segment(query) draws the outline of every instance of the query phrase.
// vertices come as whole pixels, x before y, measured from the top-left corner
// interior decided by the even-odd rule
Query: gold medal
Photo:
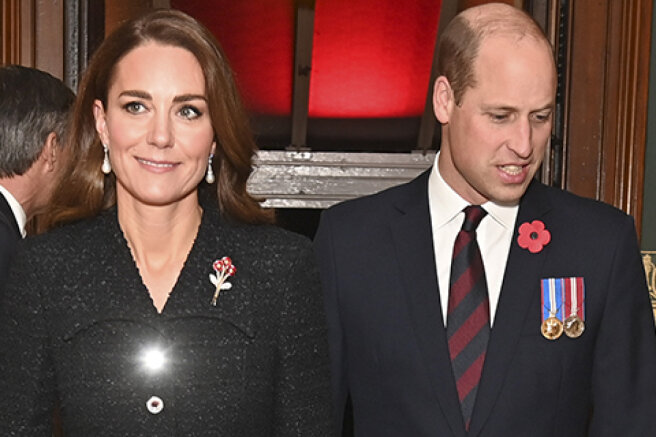
[[[552,316],[543,321],[541,328],[542,335],[549,340],[555,340],[559,338],[562,334],[563,330],[563,325],[561,321],[557,318]]]
[[[564,331],[567,336],[571,338],[577,338],[582,335],[585,329],[585,325],[583,320],[577,315],[573,314],[566,319],[564,323]]]

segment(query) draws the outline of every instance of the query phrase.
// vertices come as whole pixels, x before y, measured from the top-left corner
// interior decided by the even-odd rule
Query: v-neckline
[[[198,242],[207,222],[207,212],[203,212],[197,232],[191,247],[174,283],[160,312],[156,306],[149,289],[144,282],[136,261],[133,256],[127,240],[118,220],[118,215],[116,207],[114,209],[114,223],[116,240],[120,247],[119,252],[123,254],[123,263],[129,272],[134,284],[139,284],[139,295],[138,299],[149,308],[149,313],[159,317],[169,316],[176,306],[175,303],[183,297],[184,289],[180,284],[186,280],[188,266],[193,264],[193,260],[198,257]]]

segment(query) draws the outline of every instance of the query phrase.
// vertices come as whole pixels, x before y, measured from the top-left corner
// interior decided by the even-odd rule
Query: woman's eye
[[[191,120],[199,117],[202,113],[196,108],[192,106],[184,106],[179,112],[182,117]]]
[[[125,103],[124,108],[127,112],[135,114],[139,113],[144,112],[146,108],[145,107],[142,103],[138,102],[130,102],[126,104]]]

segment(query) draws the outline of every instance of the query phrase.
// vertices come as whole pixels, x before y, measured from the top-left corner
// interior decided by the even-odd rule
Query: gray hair
[[[0,177],[10,177],[24,174],[40,156],[48,135],[53,132],[57,135],[59,144],[64,144],[67,121],[76,96],[63,82],[47,73],[36,69],[16,65],[0,66]]]

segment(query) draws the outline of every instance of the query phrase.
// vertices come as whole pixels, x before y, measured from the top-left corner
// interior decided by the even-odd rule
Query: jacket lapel
[[[469,435],[475,436],[480,433],[495,404],[505,380],[518,343],[525,320],[532,312],[529,304],[536,299],[527,287],[539,279],[541,268],[549,253],[549,244],[541,252],[533,254],[517,245],[518,228],[523,223],[541,219],[551,208],[550,203],[546,197],[541,183],[533,182],[522,199],[519,210],[503,281],[500,297],[488,346],[485,363],[473,413]]]
[[[438,289],[427,191],[429,170],[407,186],[406,196],[397,203],[395,213],[390,222],[397,257],[402,273],[405,294],[408,304],[411,320],[424,364],[441,411],[448,423],[454,436],[465,436],[465,431],[449,357]]]
[[[243,243],[251,240],[248,227],[230,226],[218,213],[218,206],[203,204],[204,208],[203,218],[195,241],[168,302],[165,311],[170,318],[185,318],[192,317],[214,319],[220,319],[235,326],[250,338],[254,338],[256,328],[252,312],[255,304],[253,290],[258,288],[258,279],[253,267],[257,265],[257,260],[249,259],[239,247]],[[230,256],[238,270],[238,274],[228,280],[233,286],[228,290],[220,292],[216,306],[209,304],[216,288],[209,280],[209,273],[215,273],[212,267],[214,261],[224,256]]]
[[[9,204],[5,197],[0,193],[0,220],[5,222],[9,228],[13,229],[16,240],[20,240],[22,236],[17,222]]]

